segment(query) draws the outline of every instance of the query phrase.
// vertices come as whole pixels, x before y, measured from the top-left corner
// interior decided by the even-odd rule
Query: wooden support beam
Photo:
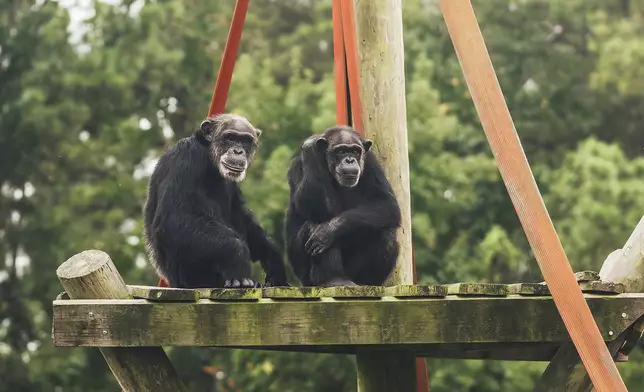
[[[617,290],[624,290],[640,292],[644,291],[644,216],[639,222],[622,248],[608,255],[601,268],[599,275],[603,283],[619,285]],[[592,390],[592,384],[589,376],[581,361],[577,351],[572,343],[567,343],[562,346],[544,372],[535,390],[537,392],[587,392]],[[634,344],[632,339],[637,340],[641,334],[640,330],[644,319],[640,318],[632,327],[632,333],[621,334],[616,340],[608,344],[608,349],[613,357],[617,357],[622,346],[630,336],[629,344]]]
[[[498,81],[473,9],[470,0],[441,0],[440,4],[446,24],[471,95],[503,180],[535,256],[568,331],[598,391],[603,392],[627,392],[626,387],[605,344],[586,304],[542,198],[522,147]]]
[[[186,391],[162,347],[122,348],[105,348],[99,349],[124,392],[153,391],[166,392]],[[131,298],[128,289],[110,258],[106,253],[96,250],[90,250],[75,255],[62,264],[57,270],[57,276],[71,299],[88,299],[125,300]],[[85,310],[86,324],[96,324],[101,316],[90,308]],[[107,334],[107,330],[101,330],[99,334]]]
[[[263,299],[237,302],[203,299],[192,302],[160,302],[141,299],[121,300],[55,300],[53,307],[53,341],[56,346],[134,347],[141,346],[231,346],[240,347],[361,345],[376,348],[410,345],[482,343],[557,343],[571,341],[551,297],[514,295],[506,297],[450,296],[443,298],[428,297],[407,299],[389,297],[362,299],[340,299],[326,298],[315,300],[289,299]],[[644,313],[644,293],[629,293],[617,295],[590,295],[586,298],[601,331],[603,341],[611,341]]]
[[[355,20],[359,62],[361,109],[365,136],[373,141],[373,150],[377,155],[392,186],[402,212],[402,225],[398,232],[400,251],[396,267],[386,285],[413,285],[414,268],[412,256],[410,190],[406,113],[402,11],[402,0],[355,0]],[[366,352],[357,356],[358,368],[358,388],[360,392],[396,391],[403,392],[418,392],[416,366],[425,368],[424,364],[407,354],[388,353],[387,358]],[[353,5],[354,0],[346,0],[346,5]],[[397,322],[405,323],[404,317]]]

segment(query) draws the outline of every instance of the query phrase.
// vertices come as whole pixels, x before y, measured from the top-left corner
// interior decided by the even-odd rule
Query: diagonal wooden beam
[[[602,392],[619,392],[627,390],[580,290],[563,248],[547,211],[522,147],[494,70],[470,0],[440,0],[442,12],[466,81],[488,141],[513,204],[559,312],[597,391]]]

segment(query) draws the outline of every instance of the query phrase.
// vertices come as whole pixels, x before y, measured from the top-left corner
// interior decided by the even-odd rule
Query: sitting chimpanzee
[[[305,286],[327,286],[382,285],[395,266],[399,249],[396,233],[401,221],[401,213],[393,191],[376,157],[370,149],[372,143],[369,139],[363,140],[357,132],[349,126],[328,128],[323,135],[307,138],[294,158],[288,172],[288,180],[290,188],[290,203],[286,216],[287,246],[289,259],[297,276]]]
[[[180,140],[162,155],[150,179],[144,214],[145,235],[150,258],[160,276],[166,280],[170,287],[188,288],[211,287],[259,287],[261,283],[251,280],[251,260],[259,260],[266,273],[265,285],[287,285],[284,265],[280,251],[256,221],[252,213],[246,206],[237,183],[244,179],[256,149],[261,132],[244,117],[231,114],[224,114],[207,118],[193,135]]]

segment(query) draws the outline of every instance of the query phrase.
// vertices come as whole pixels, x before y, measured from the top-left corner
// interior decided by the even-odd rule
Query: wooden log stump
[[[108,365],[124,392],[177,392],[186,391],[170,361],[161,347],[143,347],[139,348],[101,348],[100,350]],[[102,251],[94,250],[88,250],[75,255],[62,264],[56,271],[58,277],[70,299],[132,299],[128,288],[108,255]],[[110,330],[103,333],[109,334]],[[127,328],[127,324],[122,327]]]

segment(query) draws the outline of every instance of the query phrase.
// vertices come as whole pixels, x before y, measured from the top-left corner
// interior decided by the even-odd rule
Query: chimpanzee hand
[[[335,235],[334,227],[330,223],[322,223],[313,228],[311,231],[309,238],[305,244],[306,252],[313,256],[321,254],[325,251],[333,244]]]

